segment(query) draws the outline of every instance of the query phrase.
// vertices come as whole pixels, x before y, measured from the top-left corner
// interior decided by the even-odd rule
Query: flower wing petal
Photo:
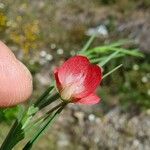
[[[61,88],[61,84],[59,78],[58,79],[58,74],[59,68],[56,68],[54,71],[54,75],[56,82],[56,83],[58,90]]]
[[[75,93],[74,97],[78,98],[82,98],[85,97],[91,93],[93,93],[99,85],[102,79],[102,70],[99,66],[95,65],[89,65],[86,77],[84,80],[84,82],[82,86],[85,88],[83,88],[84,90],[77,93],[77,94]]]
[[[90,95],[79,100],[73,103],[81,104],[92,105],[96,104],[100,102],[100,98],[96,95],[94,93],[90,94]]]

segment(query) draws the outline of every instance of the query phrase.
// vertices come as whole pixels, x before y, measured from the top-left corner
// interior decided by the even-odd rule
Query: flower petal
[[[56,68],[54,71],[54,75],[56,82],[56,83],[58,90],[60,89],[61,85],[61,84],[58,77],[58,72],[59,68]]]
[[[84,82],[82,86],[85,87],[82,89],[85,89],[79,92],[79,93],[74,95],[74,97],[78,98],[82,98],[85,97],[91,93],[93,93],[99,85],[102,79],[102,70],[99,66],[95,65],[89,65],[86,77],[84,80]]]
[[[90,95],[79,100],[73,103],[82,104],[93,105],[99,103],[100,102],[100,98],[96,95],[92,93],[91,95],[90,93]]]
[[[65,85],[81,80],[79,81],[83,80],[84,77],[87,72],[88,64],[89,66],[89,61],[86,57],[82,56],[75,56],[69,59],[59,68],[58,75],[59,80],[62,85]]]

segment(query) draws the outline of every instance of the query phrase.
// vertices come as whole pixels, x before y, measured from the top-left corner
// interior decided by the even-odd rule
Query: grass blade
[[[114,51],[118,51],[125,54],[137,57],[144,57],[144,55],[137,49],[129,50],[122,48],[113,48],[110,50]]]
[[[107,63],[113,58],[116,56],[118,56],[116,55],[120,52],[118,51],[115,52],[109,56],[108,55],[107,59],[103,59],[105,60],[99,63],[99,64],[101,67],[105,65]]]
[[[43,99],[45,99],[50,92],[54,89],[54,86],[50,86],[40,97],[35,103],[35,105],[34,103],[35,107],[39,107],[37,106],[40,105]]]
[[[119,41],[108,44],[109,47],[119,47],[127,44],[134,43],[132,42],[134,41],[125,39],[123,40],[119,40]]]
[[[100,62],[105,60],[109,57],[107,56],[102,56],[104,57],[96,58],[92,58],[91,61],[93,63],[100,63]],[[115,56],[111,59],[118,58],[125,56],[125,54],[119,54]]]
[[[60,108],[53,114],[49,117],[46,123],[37,133],[33,138],[34,139],[32,139],[27,143],[23,149],[24,150],[30,150],[31,149],[33,145],[44,131],[45,131],[50,124],[51,126],[53,122],[56,118],[61,112],[66,105],[67,104],[64,105]]]

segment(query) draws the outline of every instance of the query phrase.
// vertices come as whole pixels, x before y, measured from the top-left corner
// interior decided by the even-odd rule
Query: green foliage
[[[125,94],[121,94],[120,98],[121,102],[121,105],[122,103],[124,107],[129,107],[131,108],[132,106],[136,107],[140,109],[149,109],[150,107],[150,77],[149,70],[150,66],[148,65],[149,63],[148,61],[139,65],[132,63],[132,67],[125,75],[125,80],[123,85],[121,89],[121,92]]]
[[[14,121],[15,117],[16,119],[19,111],[19,106],[15,106],[17,107],[2,109],[0,109],[0,122],[5,121],[8,123],[11,123],[13,119]]]
[[[10,131],[5,140],[1,146],[0,149],[3,150],[9,150],[13,149],[14,146],[21,140],[25,137],[24,133],[22,129],[22,124],[18,122],[18,121],[17,119]]]
[[[24,150],[30,150],[32,147],[34,143],[35,145],[35,143],[38,139],[49,126],[52,125],[52,124],[55,120],[60,114],[63,109],[64,108],[66,104],[63,105],[63,106],[58,109],[55,113],[53,113],[44,119],[43,126],[35,133],[35,137],[34,135],[32,139],[31,137],[31,140],[27,143],[23,149]]]
[[[115,60],[117,59],[115,59],[108,64],[106,69],[105,71],[111,70],[112,67],[113,69],[115,65],[122,62],[123,64],[123,68],[109,76],[108,78],[103,81],[104,86],[109,87],[107,91],[107,94],[113,96],[117,96],[119,99],[118,103],[119,102],[123,108],[128,109],[130,108],[132,111],[132,109],[141,110],[149,109],[150,107],[150,103],[149,99],[150,95],[150,90],[149,92],[150,86],[149,63],[149,56],[142,59],[135,59],[131,58],[125,59],[127,58]],[[105,96],[104,100],[107,99],[107,96]],[[147,61],[144,60],[146,59]]]

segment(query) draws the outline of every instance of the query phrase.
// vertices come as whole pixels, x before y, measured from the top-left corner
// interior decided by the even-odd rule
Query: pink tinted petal
[[[58,76],[58,72],[59,68],[56,68],[54,71],[54,75],[56,82],[56,83],[58,90],[59,90],[61,86]]]
[[[91,93],[93,93],[99,85],[102,79],[102,72],[100,67],[96,65],[89,65],[86,78],[85,79],[83,84],[84,88],[83,88],[84,90],[79,92],[79,93],[74,95],[74,97],[79,98],[85,97]]]
[[[60,83],[64,85],[69,84],[74,82],[83,80],[84,77],[87,72],[88,64],[89,66],[89,61],[86,57],[82,56],[75,56],[71,58],[66,61],[59,69],[58,73],[58,77],[60,81]]]
[[[96,104],[100,102],[100,98],[96,95],[92,93],[91,95],[90,93],[90,95],[79,100],[73,103],[83,104],[92,105]]]

